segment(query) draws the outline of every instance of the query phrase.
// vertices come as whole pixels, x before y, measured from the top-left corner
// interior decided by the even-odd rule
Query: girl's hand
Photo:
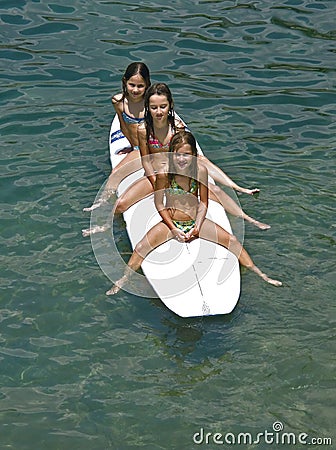
[[[185,238],[186,242],[187,242],[195,238],[198,238],[199,236],[199,230],[196,225],[189,231],[189,232],[185,234]]]
[[[179,242],[185,242],[186,240],[186,235],[183,231],[178,228],[175,228],[171,230],[175,240],[176,239]]]

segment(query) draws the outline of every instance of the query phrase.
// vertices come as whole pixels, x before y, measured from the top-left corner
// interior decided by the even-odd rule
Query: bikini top
[[[192,194],[196,194],[198,189],[198,183],[195,179],[191,179],[189,190],[189,191],[184,190],[176,181],[174,177],[170,183],[170,187],[165,190],[171,195],[184,195],[188,193]]]
[[[143,122],[144,120],[144,118],[136,118],[129,115],[124,111],[123,110],[122,115],[123,119],[125,123],[130,124],[139,124]]]
[[[130,124],[139,124],[143,122],[144,122],[144,118],[139,118],[133,117],[126,113],[125,110],[125,105],[123,100],[123,107],[122,116],[125,123]]]
[[[162,144],[155,136],[156,135],[150,135],[148,139],[148,145],[155,149],[163,149],[164,151],[168,151],[170,143],[171,140],[173,135],[172,134],[169,140],[166,144]]]

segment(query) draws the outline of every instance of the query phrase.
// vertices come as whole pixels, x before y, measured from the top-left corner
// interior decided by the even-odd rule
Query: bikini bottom
[[[181,230],[185,233],[188,233],[195,225],[195,220],[191,219],[189,220],[183,220],[185,221],[179,220],[173,220],[175,227]]]

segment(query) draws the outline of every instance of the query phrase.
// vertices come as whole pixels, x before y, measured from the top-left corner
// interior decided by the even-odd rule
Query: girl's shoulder
[[[182,131],[185,130],[185,124],[181,121],[183,120],[179,119],[175,118],[175,127],[178,131]]]
[[[119,94],[115,94],[117,95],[112,96],[112,103],[115,104],[120,103],[123,99],[123,94],[121,93]]]

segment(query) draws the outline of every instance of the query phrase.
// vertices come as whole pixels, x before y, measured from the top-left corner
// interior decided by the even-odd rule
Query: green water
[[[334,438],[335,416],[335,256],[335,66],[335,1],[292,0],[243,2],[208,0],[145,1],[141,2],[75,0],[71,1],[4,0],[0,2],[1,35],[0,60],[1,205],[0,408],[1,448],[20,450],[190,449],[199,448],[293,448],[293,444],[276,445],[274,427],[283,425],[283,432],[308,435],[307,442],[314,438]],[[89,227],[89,216],[81,210],[92,202],[109,173],[108,134],[113,114],[110,97],[121,89],[120,78],[127,64],[140,59],[150,66],[153,80],[167,82],[173,91],[177,110],[188,123],[208,156],[242,186],[261,188],[259,198],[238,197],[247,213],[273,226],[265,233],[247,224],[244,244],[259,266],[285,284],[277,289],[259,280],[255,275],[242,270],[242,294],[233,314],[203,319],[181,319],[170,312],[158,301],[122,293],[108,302],[104,293],[111,285],[95,260],[90,241],[81,237],[81,229]],[[274,440],[230,444],[230,437],[249,432],[253,438],[266,430],[274,433]],[[227,437],[223,445],[213,442],[215,432]],[[130,250],[125,236],[120,242],[124,251]],[[334,448],[330,445],[309,445],[313,448]],[[201,440],[200,430],[213,435]],[[116,225],[122,237],[122,220]],[[294,448],[308,448],[301,441]]]

